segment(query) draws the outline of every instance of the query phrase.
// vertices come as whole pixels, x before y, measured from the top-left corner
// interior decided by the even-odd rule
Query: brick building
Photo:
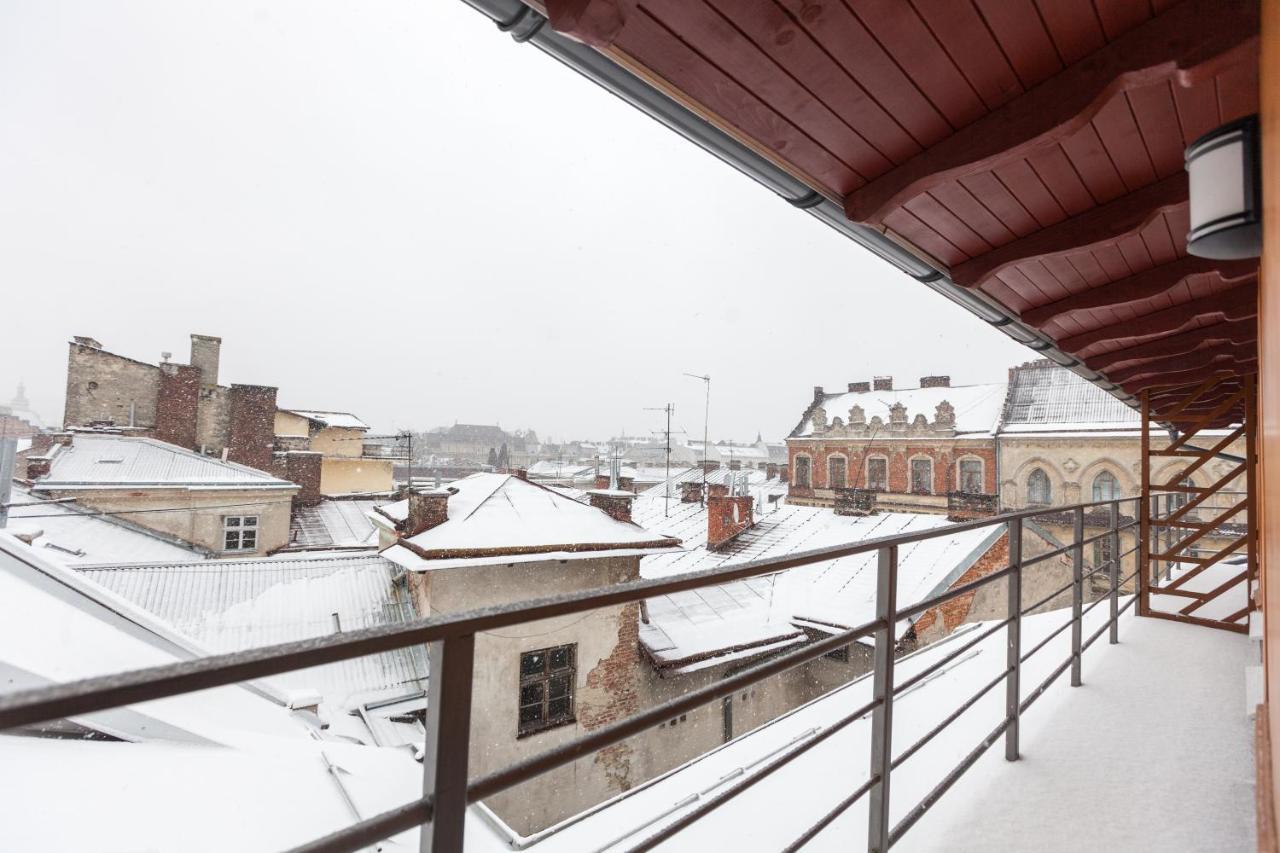
[[[870,382],[850,382],[845,392],[829,393],[819,386],[788,441],[790,473],[789,502],[812,505],[834,505],[839,497],[875,492],[875,503],[882,509],[955,514],[958,506],[966,512],[985,501],[994,510],[997,487],[995,436],[1007,388],[1003,383],[952,387],[948,376],[926,376],[915,388],[895,389],[893,377],[878,377]]]

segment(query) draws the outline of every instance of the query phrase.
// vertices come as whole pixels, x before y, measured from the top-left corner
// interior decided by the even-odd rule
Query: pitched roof
[[[495,449],[503,442],[508,439],[508,435],[501,427],[494,425],[462,424],[455,424],[446,430],[446,435],[454,439],[470,441],[496,442]]]
[[[281,410],[305,418],[322,426],[348,429],[369,430],[370,426],[354,415],[349,413],[312,410],[290,409]]]
[[[1013,368],[1000,431],[1007,433],[1061,431],[1137,430],[1141,427],[1141,415],[1118,399],[1069,370],[1051,362],[1039,361]]]
[[[599,509],[581,503],[545,487],[511,475],[479,473],[451,483],[446,522],[403,540],[416,555],[427,560],[516,554],[596,552],[623,549],[666,549],[678,543],[635,524],[619,521]],[[378,510],[392,518],[405,508],[393,504]]]
[[[377,531],[367,514],[388,500],[332,500],[326,499],[315,505],[296,507],[291,518],[290,535],[290,547],[375,547],[378,541]]]
[[[820,402],[830,423],[837,417],[847,423],[850,417],[850,409],[856,405],[862,407],[867,424],[876,416],[887,426],[890,421],[890,408],[896,404],[904,405],[908,424],[918,415],[924,415],[929,422],[934,422],[937,406],[946,400],[954,409],[956,434],[990,435],[998,425],[1007,388],[1004,383],[961,386],[937,387],[824,394]],[[791,437],[808,437],[814,434],[812,412],[808,411]],[[886,428],[879,434],[884,438],[896,437],[911,438],[911,434],[896,435]]]
[[[256,559],[210,561],[202,564],[143,564],[77,567],[79,573],[172,625],[212,653],[232,652],[272,644],[409,621],[415,616],[410,596],[392,581],[398,570],[391,562],[372,552],[353,554],[348,552],[281,556]],[[344,708],[350,701],[403,694],[425,683],[426,665],[420,649],[406,648],[271,677],[273,682],[294,688],[319,690],[327,703]]]
[[[134,486],[181,487],[192,489],[269,489],[298,490],[297,485],[250,467],[205,456],[156,439],[110,435],[77,434],[70,446],[58,446],[54,453],[49,474],[36,481],[36,488],[64,490]]]

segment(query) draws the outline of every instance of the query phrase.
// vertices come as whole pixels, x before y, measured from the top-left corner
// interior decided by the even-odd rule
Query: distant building
[[[321,454],[319,492],[326,497],[391,493],[393,489],[393,462],[406,458],[396,445],[366,441],[370,427],[354,415],[349,413],[280,408],[275,415],[274,431],[277,451],[311,452]]]
[[[240,464],[213,459],[153,438],[82,434],[59,437],[60,442],[32,448],[37,455],[27,455],[26,478],[34,495],[46,499],[73,499],[79,508],[124,519],[127,523],[185,543],[218,558],[268,553],[288,543],[292,497],[300,490],[296,484]]]
[[[846,392],[828,393],[816,386],[813,398],[788,440],[791,502],[815,505],[835,505],[838,497],[855,492],[874,493],[876,505],[882,509],[949,514],[957,501],[986,499],[987,509],[995,511],[997,489],[995,435],[1005,398],[1004,383],[952,387],[948,376],[924,376],[917,388],[895,389],[893,377],[877,377],[871,382],[850,382]]]
[[[514,468],[519,467],[525,468],[536,459],[539,446],[536,433],[530,430],[520,430],[509,432],[496,425],[470,424],[455,424],[450,427],[432,431],[426,434],[424,451],[449,458],[453,464],[468,463],[483,465],[497,461],[496,467]],[[505,446],[507,452],[505,461],[499,459]]]
[[[19,383],[14,397],[5,405],[0,405],[0,437],[21,438],[29,438],[44,428],[41,418],[32,410],[26,397],[24,384]]]

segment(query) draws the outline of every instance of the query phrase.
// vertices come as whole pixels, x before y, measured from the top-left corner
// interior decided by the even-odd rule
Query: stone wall
[[[197,419],[196,450],[218,456],[228,445],[228,438],[230,427],[230,413],[231,393],[229,388],[222,386],[207,386],[200,389],[200,402]]]
[[[111,353],[95,347],[72,342],[69,349],[64,421],[67,426],[83,426],[95,422],[109,422],[118,426],[154,427],[156,422],[157,400],[160,388],[160,371],[158,367]]]

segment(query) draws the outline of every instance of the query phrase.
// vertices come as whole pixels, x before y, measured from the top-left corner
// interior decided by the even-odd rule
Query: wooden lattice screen
[[[1222,394],[1218,379],[1181,389],[1155,389],[1142,393],[1143,434],[1142,449],[1143,516],[1141,520],[1140,553],[1140,614],[1247,633],[1249,613],[1255,608],[1254,590],[1258,576],[1256,461],[1256,380],[1250,375],[1240,388]],[[1153,431],[1148,415],[1156,394],[1166,406],[1172,396],[1180,399]]]

